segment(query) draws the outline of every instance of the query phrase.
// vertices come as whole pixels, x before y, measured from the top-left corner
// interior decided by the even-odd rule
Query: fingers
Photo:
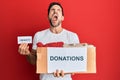
[[[61,76],[64,77],[64,72],[65,71],[61,70]]]
[[[64,72],[65,71],[61,70],[62,71],[56,70],[57,71],[52,74],[56,77],[61,77],[59,76],[64,77]]]
[[[29,55],[30,53],[28,44],[24,43],[22,44],[20,44],[18,51],[21,55]]]
[[[75,73],[71,73],[71,75],[75,75]]]
[[[56,77],[60,77],[59,69],[58,71],[57,69],[55,73],[54,71],[54,76]]]
[[[85,43],[81,43],[82,46],[87,46],[89,44]]]

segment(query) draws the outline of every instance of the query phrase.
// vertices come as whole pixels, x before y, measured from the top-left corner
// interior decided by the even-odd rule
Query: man
[[[50,28],[48,29],[46,29],[42,31],[37,32],[34,37],[33,42],[32,51],[30,52],[28,44],[24,44],[26,43],[20,45],[18,50],[21,55],[27,55],[27,59],[28,59],[30,63],[35,64],[36,62],[36,55],[37,43],[40,42],[45,45],[46,44],[52,43],[55,42],[65,42],[63,43],[68,44],[79,43],[79,40],[77,34],[67,30],[63,28],[62,27],[62,22],[64,19],[64,14],[63,9],[60,3],[54,2],[53,2],[49,5],[48,12],[48,17],[50,24]],[[52,74],[41,74],[40,76],[40,80],[72,80],[71,78],[71,74],[64,74],[64,72],[63,71],[55,70],[57,71]]]

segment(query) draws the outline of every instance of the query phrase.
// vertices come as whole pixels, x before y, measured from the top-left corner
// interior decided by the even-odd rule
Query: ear
[[[62,21],[64,21],[64,16],[62,16]]]

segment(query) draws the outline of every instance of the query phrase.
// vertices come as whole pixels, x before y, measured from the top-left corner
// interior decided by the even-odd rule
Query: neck
[[[50,27],[50,31],[53,33],[58,34],[61,32],[62,32],[63,28],[60,26],[56,27]]]

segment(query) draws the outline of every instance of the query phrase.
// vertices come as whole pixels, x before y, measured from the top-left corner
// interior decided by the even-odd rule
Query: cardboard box
[[[64,45],[63,49],[65,46],[68,50],[72,48],[71,47],[73,48],[73,51],[75,47],[79,47],[79,48],[83,47],[87,47],[87,62],[86,71],[80,71],[70,72],[73,73],[96,73],[96,47],[92,45],[84,45],[84,46],[80,44],[71,44],[67,45],[68,44]],[[37,50],[37,61],[36,68],[37,66],[36,73],[48,73],[48,62],[47,64],[48,60],[47,56],[48,50],[49,47],[38,47]],[[56,47],[53,48],[56,49]],[[67,73],[69,72],[64,72]]]

